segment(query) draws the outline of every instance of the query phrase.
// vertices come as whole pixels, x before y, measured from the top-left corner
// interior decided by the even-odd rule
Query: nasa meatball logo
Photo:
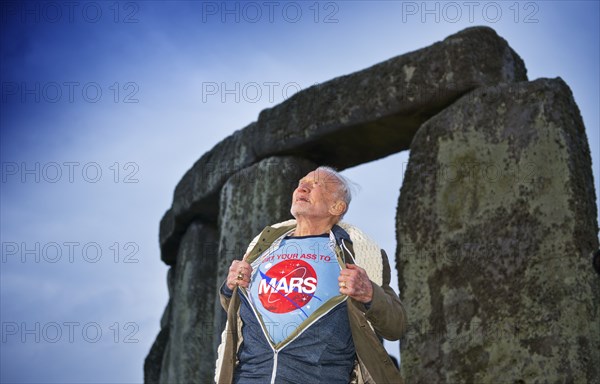
[[[259,284],[258,291],[258,296],[264,308],[270,312],[282,314],[290,312],[299,308],[304,314],[302,309],[312,298],[319,299],[314,296],[317,286],[317,277],[314,268],[303,260],[285,260],[271,267],[266,273],[260,272],[262,278]]]

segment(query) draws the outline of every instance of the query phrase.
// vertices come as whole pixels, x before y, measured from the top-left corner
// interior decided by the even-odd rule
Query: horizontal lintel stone
[[[163,261],[171,265],[175,260],[178,244],[189,222],[199,217],[206,221],[215,221],[218,214],[218,198],[221,187],[232,174],[270,156],[294,156],[343,169],[374,160],[408,149],[415,133],[421,124],[466,93],[478,87],[527,80],[526,69],[522,60],[492,28],[475,27],[466,29],[428,47],[395,57],[360,71],[333,79],[299,92],[285,101],[260,113],[257,121],[227,137],[206,153],[188,170],[176,187],[172,206],[161,222],[159,238]]]

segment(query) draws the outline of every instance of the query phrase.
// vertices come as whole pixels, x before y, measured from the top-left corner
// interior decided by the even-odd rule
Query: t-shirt
[[[348,296],[340,295],[337,281],[341,268],[334,251],[335,239],[331,233],[321,236],[285,237],[274,242],[271,247],[252,263],[253,273],[249,289],[240,289],[241,303],[239,313],[243,323],[242,330],[243,340],[238,351],[238,362],[234,374],[234,384],[292,383],[313,383],[322,382],[340,384],[349,382],[355,359],[355,349],[349,324],[346,300]]]
[[[271,343],[276,347],[283,345],[303,331],[337,305],[345,300],[346,296],[339,294],[338,278],[341,268],[332,247],[331,240],[327,234],[322,236],[290,237],[283,238],[277,247],[266,252],[252,263],[253,270],[250,287],[247,291],[248,299],[260,322],[264,332],[268,335]]]

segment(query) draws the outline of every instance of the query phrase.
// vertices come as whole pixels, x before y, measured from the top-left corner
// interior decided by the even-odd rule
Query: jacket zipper
[[[270,383],[273,384],[275,383],[276,374],[277,370],[278,356],[278,350],[273,349],[274,354],[273,363],[273,367],[271,379]]]
[[[250,296],[246,294],[245,290],[239,289],[240,293],[244,296],[250,305],[249,305],[254,314],[255,318],[257,319],[263,333],[266,339],[268,344],[272,350],[274,354],[272,374],[270,383],[273,384],[275,383],[276,374],[277,370],[277,365],[278,351],[273,345],[271,341],[267,331],[264,327],[263,322],[261,318],[255,309],[251,302]]]
[[[289,341],[278,349],[274,348],[274,347],[270,341],[269,342],[274,354],[272,374],[270,383],[273,384],[275,383],[276,376],[278,365],[278,353],[293,341],[302,335],[310,326],[304,328],[298,335]],[[338,306],[346,301],[345,299],[334,306],[313,321],[311,325],[313,324],[323,317],[329,313]],[[265,333],[265,337],[269,340],[269,336],[267,335],[265,330],[263,328],[263,333]]]

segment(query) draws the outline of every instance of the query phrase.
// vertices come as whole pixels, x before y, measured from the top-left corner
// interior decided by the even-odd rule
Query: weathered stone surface
[[[290,157],[273,157],[264,160],[233,175],[223,186],[220,203],[221,211],[219,218],[219,256],[217,278],[217,283],[219,287],[226,278],[229,266],[233,260],[242,258],[250,242],[265,226],[293,218],[290,212],[292,191],[296,188],[299,179],[318,166],[305,159]],[[215,326],[218,336],[215,340],[215,351],[220,341],[220,335],[225,323],[225,313],[218,302],[215,317]]]
[[[161,328],[144,362],[144,383],[149,384],[158,384],[160,381],[162,366],[169,339],[169,324],[171,315],[172,297],[174,296],[173,285],[174,275],[173,268],[169,268],[167,275],[167,285],[170,298],[165,308],[161,317],[160,324]]]
[[[467,29],[429,47],[389,59],[364,70],[340,77],[298,93],[285,102],[261,112],[257,124],[248,128],[254,139],[253,148],[257,155],[262,157],[276,153],[299,154],[318,163],[327,163],[342,169],[370,161],[407,149],[417,128],[427,119],[468,91],[484,85],[526,80],[526,70],[522,59],[491,28],[477,27]]]
[[[175,225],[175,218],[171,207],[163,216],[160,222],[159,228],[161,254],[161,260],[168,265],[174,265],[176,260],[177,251],[182,234],[182,228],[185,229],[185,225],[182,223],[178,225]],[[169,237],[163,238],[161,234],[172,234]]]
[[[171,297],[168,308],[170,314],[168,318],[169,337],[162,363],[160,383],[174,383],[211,382],[214,372],[214,362],[216,358],[216,351],[213,347],[213,314],[216,296],[216,281],[215,274],[217,262],[217,245],[218,237],[214,228],[195,220],[188,228],[182,240],[177,259],[177,264],[171,268],[172,274],[170,292]]]
[[[464,30],[426,48],[396,57],[361,71],[334,79],[300,92],[279,105],[261,112],[257,121],[228,137],[199,159],[177,185],[172,206],[161,222],[160,241],[163,261],[173,264],[179,239],[190,221],[198,217],[209,222],[215,220],[218,210],[218,194],[223,183],[234,173],[264,158],[276,155],[291,155],[310,159],[316,163],[332,165],[342,169],[379,158],[409,148],[414,133],[423,122],[467,92],[480,86],[526,80],[526,70],[520,57],[490,28],[478,27]]]
[[[397,261],[402,296],[412,325],[403,346],[402,365],[405,378],[411,383],[459,383],[600,382],[600,281],[589,264],[589,254],[598,247],[595,198],[589,150],[582,120],[568,87],[561,79],[541,80],[483,88],[466,95],[423,125],[415,136],[398,206],[397,227],[398,248]]]
[[[160,379],[161,369],[164,353],[168,342],[169,332],[169,327],[161,329],[150,350],[144,361],[144,384],[160,384]]]
[[[249,140],[243,136],[244,130],[240,130],[218,143],[212,150],[204,154],[183,177],[175,188],[173,204],[163,217],[160,224],[161,259],[168,265],[174,264],[180,239],[188,224],[191,220],[198,219],[208,223],[216,223],[219,210],[219,194],[223,185],[231,175],[259,160],[256,156],[250,153],[248,145]],[[256,123],[252,123],[245,130],[249,129]]]

